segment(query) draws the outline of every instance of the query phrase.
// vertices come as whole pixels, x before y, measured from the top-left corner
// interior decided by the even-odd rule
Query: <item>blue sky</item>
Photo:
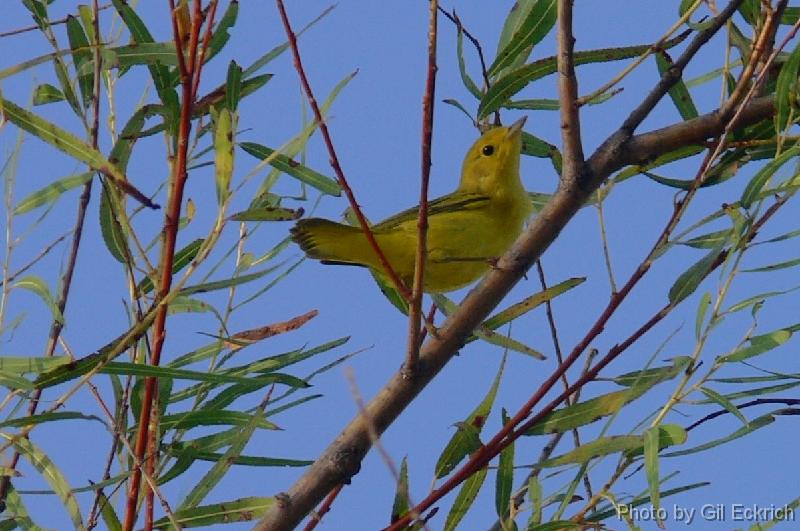
[[[376,221],[416,202],[418,196],[421,114],[426,59],[427,1],[410,2],[342,2],[299,41],[307,73],[320,101],[346,74],[359,70],[332,107],[329,125],[342,166],[367,216]],[[324,266],[308,260],[255,303],[235,315],[233,330],[252,328],[318,309],[321,314],[299,331],[269,339],[243,355],[249,360],[350,335],[345,346],[292,372],[302,375],[337,356],[364,349],[346,364],[364,397],[371,397],[400,366],[405,348],[406,319],[387,303],[363,269]],[[782,504],[792,499],[793,478],[772,463],[793,462],[791,418],[778,419],[772,427],[700,455],[662,460],[662,474],[681,471],[668,487],[708,480],[711,486],[665,500],[665,506],[699,507],[703,504]],[[463,420],[487,392],[503,354],[498,347],[477,343],[465,348],[386,433],[383,444],[396,463],[408,456],[413,500],[421,500],[430,488],[433,467],[456,422]],[[583,208],[542,259],[550,283],[587,276],[587,282],[554,302],[554,310],[564,348],[569,351],[597,318],[609,295],[595,208]],[[97,192],[68,311],[65,338],[77,356],[92,352],[126,328],[122,271],[104,248],[97,225]],[[245,453],[305,460],[319,454],[357,410],[342,365],[316,378],[312,391],[325,397],[274,419],[285,431],[257,433]],[[624,281],[648,251],[671,212],[674,192],[640,176],[617,188],[604,206],[616,280]],[[477,105],[461,83],[456,62],[454,27],[441,19],[431,198],[454,189],[463,155],[478,134],[466,118],[440,100],[454,97],[473,112]],[[659,38],[676,19],[677,6],[670,2],[577,2],[575,16],[576,50],[649,43]],[[258,95],[242,102],[239,138],[277,148],[301,129],[302,94],[288,53],[265,69],[276,75]],[[326,518],[324,529],[374,529],[388,524],[395,479],[374,451]],[[515,412],[555,364],[543,311],[537,311],[512,324],[515,337],[549,355],[545,363],[511,352],[486,436],[498,428],[500,406]],[[667,301],[667,291],[678,274],[702,256],[701,251],[680,247],[659,261],[593,345],[602,353],[629,334]],[[100,477],[108,440],[101,425],[73,424],[74,429],[38,427],[33,436],[77,486]],[[230,57],[245,65],[286,39],[271,2],[241,2],[240,18],[227,49],[205,72],[205,89],[221,84]],[[639,368],[674,331],[675,335],[655,362],[692,353],[697,293],[602,374],[611,376]],[[656,66],[650,59],[622,84],[625,90],[606,104],[582,108],[582,134],[588,154],[604,139],[657,80]],[[31,138],[25,140],[14,195],[17,200],[54,179],[80,171],[80,165]],[[33,295],[14,293],[8,320],[25,311],[27,319],[12,335],[2,336],[1,355],[41,355],[49,323],[47,311]],[[14,234],[27,236],[12,259],[19,267],[73,223],[75,192],[58,203],[42,223],[36,224],[36,212],[15,219]],[[301,470],[236,467],[206,501],[273,494],[289,487]],[[480,3],[462,1],[443,4],[457,10],[467,28],[479,38],[490,62],[510,2]],[[199,333],[217,333],[212,316],[190,314],[173,317],[164,357],[169,360],[209,341]],[[184,244],[206,233],[216,205],[211,171],[206,168],[192,173],[187,194],[197,205],[197,217],[179,238]],[[151,192],[166,175],[163,140],[157,136],[142,142],[129,170],[132,182]],[[687,216],[687,225],[724,202],[735,202],[754,170],[748,168],[723,186],[704,190]],[[741,276],[732,290],[731,302],[757,292],[793,288],[796,276],[790,271],[765,277]],[[3,68],[48,51],[40,35],[34,32],[2,40]],[[52,81],[52,69],[47,64],[2,82],[3,96],[24,105],[35,84]],[[613,425],[612,434],[623,434],[667,398],[675,383],[659,385]],[[549,160],[524,158],[521,177],[530,190],[551,193],[558,181]],[[764,331],[795,323],[798,307],[796,295],[770,301],[758,317]],[[720,326],[703,357],[707,363],[736,344],[749,324],[746,315]],[[487,528],[494,519],[493,472],[464,524],[464,529]],[[123,117],[141,99],[146,78],[133,71],[117,84],[117,114]],[[42,496],[28,502],[42,525],[64,529],[67,519],[57,500]],[[557,112],[529,112],[526,130],[560,145]],[[626,64],[622,62],[579,68],[580,94],[594,90]],[[737,430],[739,421],[729,415],[691,432],[688,444],[692,446]],[[258,256],[287,235],[288,222],[264,225],[247,245]],[[142,13],[159,41],[169,38],[166,3],[143,2]],[[721,64],[724,40],[717,37],[688,69],[689,79]],[[287,5],[296,29],[329,6],[324,1],[308,0]],[[796,373],[792,341],[758,362],[765,367]],[[305,153],[306,165],[331,176],[324,147],[316,134]],[[54,287],[66,254],[63,245],[35,270]],[[701,113],[714,109],[720,93],[716,80],[692,91]],[[645,131],[681,120],[667,99],[641,127]],[[796,243],[761,251],[752,267],[796,257]],[[30,24],[26,9],[9,2],[0,31]],[[323,197],[314,215],[337,219],[347,205],[344,198]],[[768,237],[790,229],[798,207],[789,205],[763,233]],[[178,501],[208,466],[199,464],[182,484],[168,483],[165,493]],[[77,121],[56,104],[35,111],[76,132]],[[523,97],[556,97],[555,77],[548,77],[525,90]],[[666,420],[686,426],[710,410],[682,406]],[[544,441],[532,438],[517,447],[518,464],[534,461]],[[509,304],[541,289],[532,274],[506,299]],[[619,484],[618,492],[635,493],[647,488],[642,471]],[[147,235],[154,236],[162,214],[145,212],[136,223]],[[697,161],[670,167],[666,174],[683,180],[694,176]],[[0,147],[5,158],[16,141],[16,130],[7,124],[0,136]],[[253,165],[253,159],[238,150],[235,173],[240,179]],[[595,488],[604,483],[615,461],[607,460],[592,475]],[[69,409],[97,409],[89,393],[79,394]],[[554,54],[553,34],[532,52],[535,59]],[[571,470],[547,480],[545,489],[559,487],[572,478]],[[76,3],[61,1],[52,6],[53,19],[73,10]],[[29,469],[17,488],[44,488]],[[473,48],[465,44],[469,73],[480,77]],[[293,196],[300,188],[285,176],[276,191]],[[453,497],[447,497],[431,527],[440,528]],[[584,397],[617,388],[603,382],[590,385]],[[312,190],[307,202],[288,201],[284,204],[312,209],[316,198]],[[258,181],[246,187],[236,206],[245,206]],[[301,254],[294,246],[282,254],[292,264]],[[703,528],[729,529],[729,522],[705,522]],[[223,248],[236,240],[236,229],[228,227]],[[592,424],[581,435],[589,441],[600,429]],[[503,121],[510,124],[521,113],[504,111]],[[703,289],[715,290],[719,276],[712,275]],[[87,508],[92,499],[82,494],[81,505]],[[206,299],[222,306],[223,296]],[[152,88],[143,98],[153,100]]]

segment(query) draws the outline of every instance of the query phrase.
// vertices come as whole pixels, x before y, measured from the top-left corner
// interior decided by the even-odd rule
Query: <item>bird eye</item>
[[[495,148],[491,145],[487,145],[482,148],[482,154],[485,156],[491,156],[494,152]]]

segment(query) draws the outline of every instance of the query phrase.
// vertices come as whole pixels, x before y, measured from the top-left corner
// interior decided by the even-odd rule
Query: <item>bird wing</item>
[[[476,209],[486,206],[490,200],[488,196],[480,194],[468,193],[456,193],[443,196],[433,200],[428,203],[428,217],[445,212],[464,211]],[[403,211],[386,219],[371,228],[374,232],[389,231],[396,228],[402,224],[417,219],[419,214],[419,207],[417,206]]]

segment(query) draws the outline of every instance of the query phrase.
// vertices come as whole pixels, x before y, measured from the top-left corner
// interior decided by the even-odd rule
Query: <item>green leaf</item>
[[[18,280],[12,284],[12,288],[21,288],[33,292],[43,300],[50,310],[53,320],[63,325],[64,323],[64,318],[46,282],[40,277],[33,275],[29,275]]]
[[[74,188],[85,184],[92,179],[94,172],[87,172],[80,174],[74,175],[63,178],[51,183],[22,199],[14,209],[14,214],[18,215],[26,213],[44,205],[50,204],[58,200],[63,193]]]
[[[613,378],[613,381],[619,385],[628,387],[642,385],[652,385],[675,378],[680,373],[684,372],[691,362],[691,357],[687,356],[678,356],[673,358],[670,366],[651,368],[626,373]]]
[[[492,406],[498,390],[506,359],[504,355],[494,380],[486,395],[465,421],[457,424],[458,429],[448,443],[438,459],[435,471],[435,475],[437,479],[445,477],[468,455],[475,451],[481,444],[479,436],[491,411]]]
[[[786,130],[791,124],[789,121],[791,115],[795,123],[798,119],[798,111],[800,111],[800,106],[798,106],[798,98],[800,94],[798,91],[798,76],[800,73],[800,46],[796,46],[783,65],[778,76],[775,92],[776,98],[775,128],[776,132],[780,133]]]
[[[701,146],[685,146],[657,157],[647,164],[630,166],[616,174],[611,180],[615,183],[620,183],[634,176],[677,160],[682,160],[690,157],[702,152],[706,149]]]
[[[707,443],[683,450],[676,451],[663,454],[662,457],[673,457],[693,454],[710,449],[731,441],[737,439],[764,427],[774,422],[776,414],[780,414],[782,410],[777,411],[760,416],[752,420],[746,425],[741,427],[729,435],[711,441]]]
[[[390,522],[394,523],[410,509],[409,492],[408,467],[407,456],[404,456],[401,462],[398,480],[390,518]]]
[[[704,293],[699,302],[696,314],[695,331],[696,340],[700,338],[702,331],[703,324],[705,323],[705,317],[709,308],[711,304],[711,296],[709,292]]]
[[[669,90],[669,94],[681,117],[685,120],[689,120],[700,115],[682,78],[680,78]],[[666,51],[660,50],[655,54],[656,63],[658,68],[659,74],[663,77],[673,65],[673,61]]]
[[[116,217],[116,212],[119,211],[119,202],[114,191],[104,182],[101,194],[99,213],[101,232],[105,245],[112,257],[122,264],[126,263],[126,256],[129,256],[127,243],[127,239]]]
[[[676,359],[675,365],[672,371],[665,372],[654,378],[645,378],[636,385],[627,389],[606,394],[553,411],[528,429],[524,435],[539,435],[553,433],[562,433],[596,421],[602,418],[616,413],[625,405],[640,397],[654,385],[670,378],[674,371],[679,369],[681,361]]]
[[[800,265],[800,259],[792,259],[790,260],[755,268],[741,270],[744,272],[748,272],[750,273],[757,272],[763,272],[774,271],[794,267]]]
[[[724,229],[722,230],[710,232],[679,243],[690,247],[702,249],[707,249],[720,247],[730,242],[734,234],[733,229]]]
[[[573,277],[550,287],[547,289],[527,297],[521,301],[512,305],[492,316],[482,323],[488,329],[494,330],[518,318],[537,307],[578,286],[587,280],[585,277]]]
[[[712,270],[714,266],[723,255],[723,251],[719,248],[715,248],[681,274],[676,280],[669,291],[669,303],[675,306],[696,291],[700,284]]]
[[[32,382],[18,375],[10,373],[4,371],[0,371],[0,385],[11,390],[19,389],[20,390],[33,390],[34,386]],[[2,363],[2,359],[0,359],[0,363]]]
[[[497,515],[501,521],[507,518],[512,500],[513,492],[514,459],[515,447],[515,443],[513,442],[505,448],[500,453],[496,476],[495,493],[495,506]],[[506,425],[510,420],[504,409],[501,415],[502,424]]]
[[[76,18],[70,15],[66,19],[66,28],[76,72],[78,72],[78,83],[83,100],[84,107],[88,107],[91,102],[94,95],[94,71],[83,67],[92,60],[92,54],[88,40],[81,24]]]
[[[527,60],[533,46],[540,42],[550,31],[554,25],[557,17],[556,0],[539,0],[531,6],[526,16],[515,27],[508,42],[498,52],[495,60],[488,70],[488,76],[495,76],[501,69]]]
[[[301,208],[297,209],[293,209],[277,207],[265,207],[253,208],[233,214],[229,219],[242,222],[249,221],[261,222],[262,221],[286,221],[299,219],[305,211]]]
[[[173,516],[183,528],[205,527],[210,526],[228,524],[232,522],[241,522],[252,521],[264,515],[275,504],[275,499],[270,497],[249,497],[235,500],[222,502],[175,512]],[[154,522],[154,527],[158,529],[168,529],[172,527],[171,522],[166,516]]]
[[[81,515],[81,510],[66,478],[60,470],[50,458],[28,439],[0,432],[0,437],[4,438],[15,447],[22,457],[29,461],[32,466],[40,473],[60,499],[76,529],[83,529],[84,527]]]
[[[706,387],[700,387],[700,391],[708,397],[712,401],[717,403],[730,413],[737,417],[746,427],[749,423],[743,414],[732,402],[722,395],[711,389]]]
[[[650,498],[656,515],[659,515],[660,503],[660,492],[659,469],[658,457],[659,449],[659,428],[656,426],[649,429],[645,432],[643,442],[645,465],[645,471],[650,493]],[[656,516],[659,527],[663,526],[662,520]]]
[[[33,105],[36,106],[62,101],[65,99],[63,92],[59,89],[51,84],[44,83],[36,86],[34,90],[33,99]]]
[[[341,195],[341,188],[335,180],[319,173],[296,161],[263,145],[251,142],[242,142],[238,144],[243,150],[252,156],[260,160],[269,160],[269,164],[275,168],[324,193],[335,196]]]
[[[746,347],[740,348],[729,354],[718,358],[718,361],[722,363],[739,362],[759,355],[778,347],[788,341],[792,335],[792,331],[788,329],[781,329],[768,333],[750,338],[750,345]]]
[[[444,527],[444,531],[452,531],[456,528],[474,502],[476,497],[482,486],[486,477],[488,468],[484,467],[474,473],[463,483],[446,519]]]
[[[253,422],[256,428],[274,430],[279,429],[277,425],[265,419],[262,415],[256,414],[251,415],[244,412],[227,410],[197,410],[167,415],[163,416],[160,421],[160,427],[166,430],[173,429],[180,430],[184,430],[202,426],[214,426],[223,425],[246,426]]]
[[[223,280],[217,281],[207,282],[183,288],[180,292],[181,295],[189,295],[197,293],[203,293],[225,289],[247,283],[260,278],[274,271],[279,267],[279,265],[257,272],[238,276]]]
[[[463,83],[467,89],[475,98],[480,99],[483,94],[482,92],[471,78],[467,72],[463,52],[463,30],[460,23],[457,28],[457,57],[460,75]]]
[[[800,154],[800,146],[793,146],[760,169],[747,185],[741,197],[740,202],[743,208],[749,208],[753,202],[757,200],[759,194],[766,184],[776,172],[779,169],[787,162]]]
[[[68,420],[91,420],[103,423],[103,420],[94,415],[87,415],[79,412],[65,411],[58,412],[46,413],[11,419],[0,422],[0,428],[19,427],[38,425],[49,422]]]
[[[234,61],[230,61],[226,81],[226,108],[232,112],[237,109],[241,96],[242,74],[242,68]]]
[[[228,108],[224,107],[216,113],[214,137],[215,167],[215,179],[218,205],[225,204],[230,194],[230,184],[233,172],[234,162],[234,138],[236,127],[236,118]]]

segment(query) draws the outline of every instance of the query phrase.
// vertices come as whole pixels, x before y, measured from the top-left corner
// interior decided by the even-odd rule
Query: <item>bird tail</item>
[[[367,252],[367,241],[360,228],[342,224],[319,218],[300,219],[290,231],[290,238],[311,258],[320,260],[324,263],[331,263],[351,265],[369,266],[371,256]]]

